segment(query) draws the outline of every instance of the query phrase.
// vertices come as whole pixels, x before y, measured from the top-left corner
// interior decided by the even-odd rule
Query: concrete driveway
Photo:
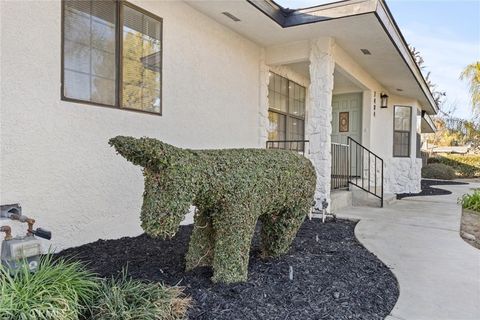
[[[458,197],[474,188],[480,188],[480,183],[472,183],[468,185],[442,186],[435,187],[451,190],[454,194],[442,196],[410,197],[400,200],[384,208],[357,207],[344,209],[335,213],[341,218],[360,219],[355,231],[356,236],[363,245],[390,267],[399,281],[400,295],[396,305],[387,319],[438,320],[480,320],[480,250],[474,248],[462,240],[459,235],[461,208],[456,203]]]

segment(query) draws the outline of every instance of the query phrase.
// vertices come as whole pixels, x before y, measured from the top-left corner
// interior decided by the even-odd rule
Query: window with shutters
[[[408,106],[394,106],[394,126],[393,157],[410,157],[411,143],[412,108]]]
[[[63,0],[63,4],[62,87],[62,99],[65,100],[160,114],[162,105],[162,19],[127,2],[112,0]]]

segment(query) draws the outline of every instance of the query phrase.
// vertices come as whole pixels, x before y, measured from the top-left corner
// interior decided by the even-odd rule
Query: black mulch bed
[[[170,241],[155,240],[145,235],[108,241],[103,240],[62,251],[59,256],[72,257],[89,263],[89,267],[104,277],[116,275],[128,264],[128,273],[134,278],[143,280],[164,282],[171,285],[180,284],[193,299],[194,303],[189,312],[189,319],[303,319],[384,319],[390,312],[397,300],[399,293],[397,282],[391,271],[375,256],[364,248],[354,237],[355,222],[340,220],[323,224],[318,218],[304,223],[297,236],[290,251],[286,256],[265,261],[259,258],[258,243],[258,231],[253,241],[248,282],[230,285],[212,284],[209,279],[213,272],[208,268],[200,268],[188,273],[184,272],[184,258],[192,226],[182,226],[176,236]],[[289,266],[293,266],[294,280],[289,280]]]
[[[408,197],[423,196],[447,195],[452,193],[451,191],[439,188],[432,187],[432,186],[443,185],[465,185],[469,183],[455,181],[443,180],[439,180],[421,179],[421,187],[422,191],[419,193],[407,193],[397,194],[397,199],[400,199]]]

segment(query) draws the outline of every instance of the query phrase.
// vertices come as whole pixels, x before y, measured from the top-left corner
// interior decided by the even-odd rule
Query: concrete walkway
[[[355,231],[357,237],[365,247],[379,257],[384,263],[390,267],[397,278],[400,286],[400,297],[387,320],[405,319],[414,320],[480,320],[480,250],[474,248],[462,240],[459,235],[461,208],[456,203],[457,198],[475,187],[480,188],[480,183],[472,183],[465,186],[436,186],[453,191],[452,195],[407,198],[397,201],[383,209],[366,207],[349,208],[336,212],[339,218],[360,219]]]

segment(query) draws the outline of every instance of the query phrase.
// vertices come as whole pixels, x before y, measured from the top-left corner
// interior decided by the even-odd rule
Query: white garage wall
[[[60,1],[7,1],[1,3],[1,177],[0,204],[20,202],[25,214],[36,218],[38,225],[53,230],[53,244],[55,248],[73,246],[103,238],[113,238],[136,235],[142,232],[138,222],[143,186],[141,170],[114,153],[107,143],[108,139],[117,135],[150,136],[181,147],[208,148],[259,147],[259,74],[260,48],[256,45],[180,2],[156,1],[132,1],[137,5],[164,18],[164,31],[163,116],[152,115],[60,101],[61,13]]]

